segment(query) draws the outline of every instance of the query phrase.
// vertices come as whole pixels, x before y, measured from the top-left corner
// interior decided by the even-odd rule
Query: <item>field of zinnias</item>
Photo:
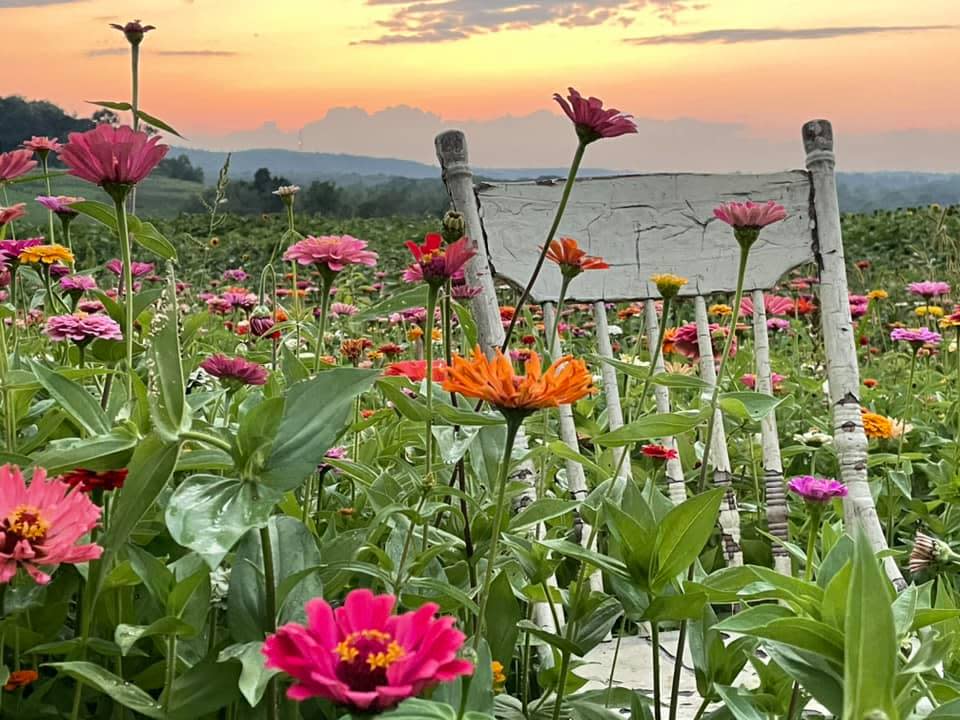
[[[254,221],[219,214],[154,224],[134,212],[136,187],[167,153],[161,138],[136,129],[140,120],[172,130],[130,104],[112,104],[134,113],[132,126],[103,125],[65,139],[35,137],[0,157],[0,185],[36,183],[50,222],[40,229],[25,226],[22,206],[0,207],[0,401],[4,466],[0,470],[0,715],[4,718],[384,718],[433,720],[677,718],[684,654],[663,643],[667,630],[692,664],[701,718],[960,718],[960,608],[956,582],[960,469],[960,318],[950,282],[960,264],[957,209],[937,207],[843,219],[850,259],[848,300],[863,381],[859,393],[872,498],[885,537],[868,539],[857,522],[844,525],[844,497],[828,394],[817,268],[799,268],[765,298],[773,394],[758,392],[752,300],[741,289],[752,246],[787,213],[774,201],[718,202],[713,214],[742,260],[737,293],[708,299],[717,381],[712,388],[698,377],[701,345],[682,276],[655,274],[662,324],[651,344],[640,304],[606,306],[614,357],[600,357],[592,307],[561,300],[585,273],[610,272],[606,262],[544,228],[541,262],[557,265],[564,282],[555,322],[517,288],[499,287],[499,317],[507,335],[501,349],[478,345],[479,288],[466,281],[478,248],[459,213],[421,222],[393,219],[341,222],[297,215],[295,186],[276,189],[278,216]],[[568,189],[590,144],[637,131],[630,117],[571,91],[555,98],[570,119],[575,148]],[[649,638],[652,676],[628,683],[586,684],[581,669],[592,649],[639,634]],[[727,567],[719,524],[727,488],[712,486],[706,449],[722,428],[738,505],[743,565]],[[787,540],[771,532],[760,426],[776,416],[788,499]],[[614,367],[626,424],[614,430],[599,373]],[[87,199],[57,196],[53,154],[69,173],[90,183]],[[678,459],[686,470],[681,501],[667,494],[667,466]],[[570,406],[576,437],[561,440],[560,407]],[[653,392],[669,387],[675,410],[658,414]],[[148,26],[123,26],[135,57]],[[588,490],[572,494],[569,463],[583,469]],[[908,581],[894,585],[880,560],[891,556]],[[774,571],[773,548],[785,549],[790,572]],[[670,684],[661,648],[677,657]]]

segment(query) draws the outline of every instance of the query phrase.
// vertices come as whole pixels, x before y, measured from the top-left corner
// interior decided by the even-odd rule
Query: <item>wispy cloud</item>
[[[671,20],[679,11],[702,8],[701,4],[680,0],[422,0],[413,3],[407,0],[367,0],[368,6],[390,6],[392,16],[378,23],[383,32],[377,37],[358,41],[354,44],[374,44],[431,43],[455,41],[477,35],[508,30],[528,29],[547,24],[556,24],[566,27],[579,27],[615,23],[625,26],[631,25],[640,11],[652,11],[662,18]]]
[[[786,28],[731,28],[681,34],[626,38],[625,42],[637,45],[695,44],[732,44],[751,43],[780,40],[813,40],[877,34],[922,32],[952,30],[960,29],[958,25],[922,25],[918,26],[858,26],[803,28],[790,29]]]
[[[234,51],[208,50],[152,50],[151,53],[159,56],[176,57],[232,57],[239,54]],[[112,48],[96,49],[88,51],[86,55],[91,58],[98,57],[122,55],[127,55],[130,51],[128,47],[121,47],[119,48]]]

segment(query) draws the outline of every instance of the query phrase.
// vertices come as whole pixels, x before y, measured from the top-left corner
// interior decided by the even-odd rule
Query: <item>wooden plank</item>
[[[690,279],[680,294],[691,296],[735,290],[738,250],[731,229],[711,214],[718,203],[735,200],[776,201],[786,206],[789,218],[766,229],[751,252],[745,289],[770,289],[786,271],[814,259],[812,226],[810,218],[810,177],[800,170],[762,175],[651,174],[579,179],[574,188],[557,235],[574,237],[588,253],[600,256],[611,265],[611,270],[586,272],[572,282],[566,299],[581,301],[617,301],[659,297],[649,276],[668,271]],[[546,183],[526,182],[483,184],[479,189],[482,219],[487,241],[487,250],[496,275],[522,287],[528,280],[557,207],[564,181]],[[556,265],[547,262],[533,289],[531,301],[541,302],[558,300],[561,277]]]

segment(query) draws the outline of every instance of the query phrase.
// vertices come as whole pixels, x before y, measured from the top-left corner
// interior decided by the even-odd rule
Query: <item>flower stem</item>
[[[45,177],[45,182],[48,197],[52,195],[51,186],[48,170],[48,163],[47,152],[41,153],[42,170]],[[49,243],[55,243],[54,215],[52,210],[48,209],[48,219]]]
[[[138,131],[140,123],[139,110],[139,44],[131,44],[131,102],[132,124],[133,130]],[[134,187],[130,195],[130,211],[135,214],[136,210],[136,188]]]
[[[553,325],[547,337],[548,352],[552,360],[556,342],[564,303],[567,291],[571,279],[566,273],[563,277],[560,292],[558,297]]]
[[[906,403],[901,421],[902,425],[898,445],[895,465],[898,472],[902,466],[902,455],[905,437],[907,433],[907,427],[912,409],[912,402],[914,394],[914,383],[919,347],[915,347],[912,354],[907,389]],[[895,502],[894,493],[894,485],[888,474],[886,485],[888,499],[887,547],[892,547],[895,533],[894,528],[896,520],[896,511],[899,504]]]
[[[265,607],[267,615],[267,632],[273,634],[276,630],[277,611],[276,594],[276,578],[269,523],[264,527],[260,529],[260,535],[262,550],[265,590]],[[267,709],[268,720],[279,720],[276,680],[274,676],[268,683],[266,691]]]
[[[655,720],[661,720],[662,715],[661,700],[660,645],[659,623],[655,620],[651,622],[651,643],[652,663],[654,712]]]
[[[489,598],[489,593],[493,578],[500,533],[505,513],[506,499],[506,490],[515,439],[522,424],[522,419],[508,416],[507,423],[506,442],[497,481],[498,485],[495,506],[494,522],[492,526],[490,544],[484,578],[480,591],[479,609],[476,634],[474,638],[474,650],[478,649],[483,634],[485,614]]]
[[[118,193],[115,202],[118,234],[121,252],[125,307],[124,328],[123,334],[125,343],[127,374],[126,381],[127,399],[131,413],[134,401],[132,376],[134,372],[133,359],[133,332],[134,322],[133,283],[131,263],[131,252],[127,216],[124,200]]]
[[[163,708],[165,713],[169,711],[173,699],[176,676],[177,658],[177,638],[176,634],[172,633],[167,638],[167,661],[165,677],[165,689],[163,695]]]
[[[427,410],[427,416],[425,420],[425,477],[429,479],[432,473],[433,449],[432,423],[433,399],[433,342],[432,333],[434,325],[434,317],[437,301],[438,289],[437,285],[429,284],[426,309],[424,340],[425,372],[426,391],[425,396],[425,402]]]
[[[586,149],[586,143],[580,141],[575,152],[555,216],[532,274],[528,282],[516,304],[516,310],[507,329],[504,339],[501,345],[501,351],[506,352],[516,323],[528,298],[543,266],[550,244],[554,238],[564,212],[581,163]]]
[[[745,275],[750,248],[741,246],[737,281],[730,327],[724,345],[716,380],[711,397],[708,422],[699,477],[699,492],[703,492],[706,487],[706,480],[716,419],[716,411],[719,399],[719,394],[732,345],[740,313],[740,306],[742,299]]]
[[[314,374],[318,373],[320,369],[321,357],[325,348],[325,336],[327,317],[330,304],[330,291],[332,284],[332,279],[324,275],[321,282],[321,311],[317,321],[317,332],[316,353],[314,365]]]
[[[809,503],[809,532],[807,541],[805,566],[804,573],[804,580],[808,582],[813,579],[813,562],[817,536],[819,532],[820,521],[822,516],[822,511],[818,504]]]

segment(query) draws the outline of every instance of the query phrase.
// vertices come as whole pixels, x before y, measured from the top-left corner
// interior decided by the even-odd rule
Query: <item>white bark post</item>
[[[608,429],[612,431],[624,426],[624,421],[616,369],[608,363],[601,363],[601,371],[607,410]],[[603,357],[613,359],[613,352],[609,332],[606,305],[603,301],[596,301],[594,307],[595,327],[599,354]],[[618,477],[622,479],[629,479],[633,476],[629,457],[622,457],[629,452],[627,447],[616,448],[613,455],[614,466],[620,468]]]
[[[585,499],[589,491],[582,465],[572,460],[565,460],[567,482],[571,497],[579,501]],[[580,451],[572,407],[567,404],[561,404],[558,409],[561,440],[574,451]],[[543,303],[543,317],[545,329],[558,328],[556,306],[552,303]],[[588,545],[592,528],[578,516],[580,525],[580,541],[583,546],[595,550],[597,544]],[[603,592],[602,576],[598,570],[589,575],[590,590]],[[553,338],[554,356],[559,357],[562,353],[562,346],[558,332]]]
[[[888,548],[867,480],[868,443],[863,429],[859,396],[860,380],[851,317],[835,175],[835,160],[832,125],[826,120],[812,120],[803,125],[802,134],[806,155],[806,166],[811,176],[816,227],[815,238],[820,275],[821,315],[831,404],[833,408],[834,442],[840,468],[841,479],[848,488],[848,495],[844,502],[845,520],[849,530],[856,522],[863,528],[876,553]],[[886,573],[898,590],[905,588],[906,584],[894,558],[886,557],[883,561]]]
[[[648,351],[651,357],[657,355],[657,361],[654,367],[654,374],[665,373],[665,364],[662,349],[658,352],[656,346],[660,331],[659,326],[659,320],[655,300],[647,299],[644,304]],[[678,505],[686,500],[686,490],[682,465],[679,458],[667,460],[666,471],[669,498],[674,505]],[[658,385],[653,388],[658,413],[670,413],[669,389]],[[675,450],[678,446],[674,437],[662,438],[663,445]]]
[[[713,485],[725,488],[724,496],[721,506],[719,521],[721,527],[724,556],[728,566],[743,566],[743,556],[740,543],[741,531],[739,511],[731,480],[732,473],[727,448],[722,412],[718,407],[715,414],[711,448],[705,448],[702,462],[713,464]],[[714,364],[713,343],[710,331],[705,299],[699,294],[695,299],[695,317],[697,329],[701,379],[708,385],[707,391],[711,391],[717,383],[716,369]]]
[[[784,541],[789,540],[786,497],[776,415],[774,410],[761,420],[762,457],[768,530],[770,534]],[[769,395],[773,395],[773,387],[766,314],[763,290],[754,290],[752,294],[754,342],[756,373],[755,390]],[[789,555],[784,547],[775,543],[772,548],[774,566],[777,571],[787,575],[793,573]]]
[[[482,225],[473,183],[473,176],[469,164],[466,138],[462,131],[452,130],[437,135],[435,139],[436,152],[442,171],[442,177],[455,210],[463,214],[468,237],[477,254],[467,263],[465,271],[467,283],[471,286],[481,288],[481,292],[471,300],[471,311],[477,324],[478,340],[481,347],[489,356],[502,344],[505,334],[502,323]]]

